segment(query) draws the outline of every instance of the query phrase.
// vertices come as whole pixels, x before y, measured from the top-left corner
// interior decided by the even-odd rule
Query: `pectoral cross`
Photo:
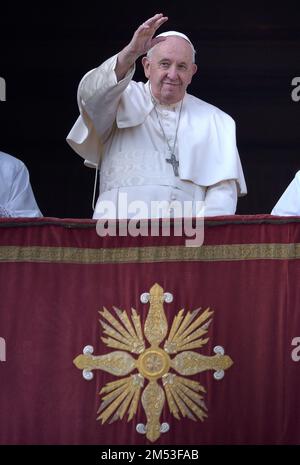
[[[179,177],[178,166],[179,166],[179,162],[176,158],[174,154],[175,153],[171,153],[171,157],[170,158],[166,158],[166,162],[172,165],[173,170],[176,177]]]

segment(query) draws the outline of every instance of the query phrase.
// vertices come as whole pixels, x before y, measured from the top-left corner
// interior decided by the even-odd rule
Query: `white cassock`
[[[300,216],[300,171],[298,171],[294,178],[280,198],[273,209],[271,213],[272,215],[285,216]]]
[[[67,141],[75,151],[85,159],[87,165],[99,166],[101,157],[100,184],[100,191],[93,218],[104,217],[103,205],[109,201],[116,206],[116,214],[118,218],[132,217],[133,213],[124,208],[124,197],[128,204],[141,200],[147,205],[146,211],[139,211],[139,217],[160,217],[169,216],[169,211],[173,204],[192,203],[194,216],[196,203],[205,201],[205,216],[234,214],[236,210],[237,197],[247,193],[244,177],[236,145],[235,124],[231,117],[216,107],[186,93],[182,102],[172,105],[160,105],[154,102],[150,92],[149,82],[145,83],[132,81],[135,66],[127,74],[124,79],[118,82],[114,71],[116,64],[117,54],[98,68],[87,73],[81,81],[78,91],[78,101],[80,115],[68,136]],[[170,158],[170,150],[174,147],[179,164],[179,177],[175,176],[171,164],[166,162],[166,158]],[[167,203],[166,210],[157,212],[152,210],[153,203],[162,201]]]
[[[22,161],[12,156],[2,152],[0,152],[0,217],[41,217],[42,215],[37,205],[30,183],[28,170]]]

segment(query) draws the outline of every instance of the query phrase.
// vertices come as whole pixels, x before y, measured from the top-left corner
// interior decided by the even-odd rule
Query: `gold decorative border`
[[[4,246],[0,247],[0,262],[40,262],[80,264],[141,263],[183,261],[231,261],[254,260],[289,260],[300,259],[300,243],[283,244],[275,243],[270,243],[266,244],[245,244],[223,245],[204,245],[200,247],[172,246],[112,248],[100,248],[50,247],[35,246],[31,247],[13,246]]]

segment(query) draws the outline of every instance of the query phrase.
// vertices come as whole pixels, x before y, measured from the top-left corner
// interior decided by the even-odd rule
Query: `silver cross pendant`
[[[175,153],[171,153],[171,157],[170,158],[166,158],[166,162],[172,165],[173,170],[176,177],[179,177],[178,166],[179,168],[179,162],[176,158],[174,154]]]

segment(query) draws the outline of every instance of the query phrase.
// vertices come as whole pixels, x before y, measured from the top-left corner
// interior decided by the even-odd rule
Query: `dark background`
[[[169,20],[159,31],[174,29],[188,34],[197,51],[198,72],[188,91],[228,112],[236,120],[238,146],[249,191],[247,196],[239,200],[237,214],[269,213],[288,184],[300,168],[300,102],[293,102],[291,97],[293,77],[300,76],[300,2],[241,2],[183,1],[116,2],[48,3],[18,5],[11,2],[0,6],[0,76],[6,80],[6,102],[0,102],[0,149],[23,160],[29,169],[36,198],[44,216],[83,218],[92,217],[91,207],[94,175],[93,170],[84,167],[81,158],[68,146],[65,139],[78,115],[76,99],[77,86],[82,76],[128,43],[135,29],[146,19],[159,11],[169,16]],[[135,78],[139,80],[144,79],[140,63]]]

